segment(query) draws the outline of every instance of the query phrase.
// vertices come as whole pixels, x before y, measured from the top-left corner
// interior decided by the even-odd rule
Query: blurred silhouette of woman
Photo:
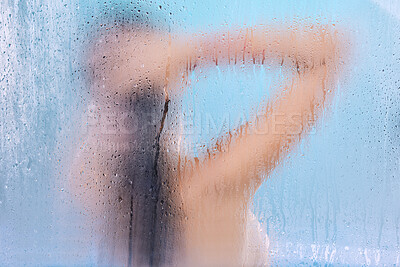
[[[260,234],[256,219],[249,211],[248,207],[265,174],[269,174],[283,157],[294,148],[320,115],[333,93],[333,82],[339,73],[338,66],[344,43],[334,26],[313,24],[270,24],[193,34],[172,34],[143,19],[137,10],[132,10],[132,19],[126,21],[118,19],[109,24],[104,23],[88,49],[91,91],[93,95],[93,113],[94,121],[86,135],[73,167],[73,190],[90,215],[100,236],[99,265],[110,266],[267,266],[268,240]],[[263,64],[282,66],[292,69],[293,79],[265,105],[264,115],[222,137],[216,144],[217,152],[198,158],[176,152],[174,136],[179,135],[172,124],[168,126],[170,133],[166,132],[168,118],[176,117],[179,111],[169,105],[182,93],[178,86],[196,67],[211,68],[216,65],[222,67],[230,64]],[[276,125],[275,115],[283,116],[283,121]]]

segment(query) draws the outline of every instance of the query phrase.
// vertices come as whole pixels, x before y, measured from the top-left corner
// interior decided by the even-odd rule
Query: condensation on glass
[[[5,0],[0,3],[0,235],[0,266],[88,265],[109,266],[254,266],[311,264],[354,265],[399,265],[400,254],[399,159],[399,40],[400,6],[394,1],[339,1],[332,3],[289,1],[222,1],[182,2],[109,0],[105,1],[71,0],[57,2]]]

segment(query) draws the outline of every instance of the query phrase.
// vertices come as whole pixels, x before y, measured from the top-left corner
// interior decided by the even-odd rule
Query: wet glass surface
[[[74,0],[60,1],[32,1],[4,0],[0,5],[0,266],[194,266],[335,265],[391,265],[400,263],[399,143],[400,53],[400,6],[397,1],[218,1],[95,1]]]

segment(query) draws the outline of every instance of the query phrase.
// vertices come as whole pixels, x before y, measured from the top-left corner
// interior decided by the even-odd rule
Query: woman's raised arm
[[[282,64],[283,60],[291,60],[299,66],[309,67],[324,58],[330,48],[326,47],[328,42],[322,39],[328,37],[328,28],[314,26],[310,24],[301,28],[292,26],[274,25],[260,25],[252,27],[240,27],[212,32],[199,32],[195,34],[171,34],[154,31],[133,31],[126,27],[119,29],[112,29],[96,38],[89,52],[89,64],[92,76],[92,83],[97,92],[103,93],[128,92],[137,88],[146,80],[150,80],[158,88],[166,88],[170,90],[174,90],[176,82],[182,79],[197,66],[207,67],[215,65],[242,64]]]
[[[235,192],[244,197],[250,197],[261,184],[263,176],[274,168],[279,160],[285,155],[308,133],[314,122],[320,115],[328,98],[330,98],[334,89],[333,81],[340,72],[338,65],[341,56],[345,53],[344,40],[338,38],[336,32],[323,27],[315,28],[310,27],[311,31],[304,32],[273,30],[269,36],[264,36],[264,32],[255,30],[248,36],[257,36],[245,53],[255,55],[250,58],[257,60],[281,61],[290,59],[293,63],[293,78],[291,83],[284,86],[284,90],[270,100],[262,117],[256,121],[250,122],[240,130],[240,134],[230,140],[229,144],[223,142],[219,144],[221,152],[207,158],[201,159],[184,183],[183,192],[187,194],[187,199],[195,199],[204,194],[208,194],[215,190],[220,191]],[[271,40],[264,44],[264,40]]]

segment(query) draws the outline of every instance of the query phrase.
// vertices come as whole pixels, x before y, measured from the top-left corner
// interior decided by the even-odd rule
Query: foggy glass
[[[2,0],[0,7],[0,266],[194,266],[371,265],[400,265],[400,228],[399,109],[397,105],[400,99],[400,4],[395,0],[341,1],[158,1],[92,0],[36,1]],[[319,82],[327,87],[322,106],[316,105],[305,120],[298,111],[272,112],[281,99],[273,98],[285,94],[287,85],[306,91],[311,84],[303,81],[315,64],[329,70],[325,80]],[[342,41],[337,60],[331,65],[323,60],[308,60],[308,56],[317,57],[323,38]],[[282,146],[270,153],[276,139],[258,143],[252,154],[237,148],[247,135],[285,138]],[[272,40],[266,53],[254,50],[256,34],[260,32]],[[292,32],[298,43],[279,40],[286,32]],[[249,165],[247,160],[265,150],[265,158],[259,157]],[[313,39],[300,36],[323,36],[313,43]],[[266,121],[272,123],[266,128],[257,128]],[[191,49],[196,51],[195,56],[183,54]],[[211,50],[219,44],[222,51]],[[226,179],[227,173],[238,178]],[[209,183],[214,177],[220,184]]]

